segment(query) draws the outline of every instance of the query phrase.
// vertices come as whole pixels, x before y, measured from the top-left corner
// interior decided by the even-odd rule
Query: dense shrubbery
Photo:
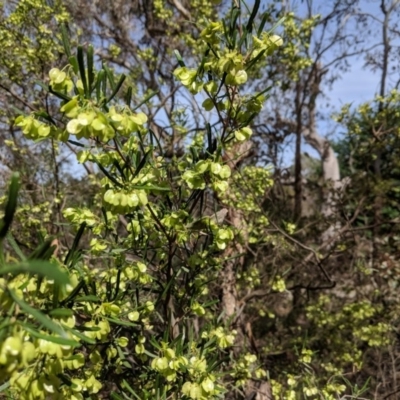
[[[285,129],[319,145],[317,135],[310,134],[315,111],[309,98],[310,127],[295,129],[278,107],[293,85],[300,91],[304,73],[319,74],[309,50],[313,30],[323,18],[317,15],[298,21],[293,12],[279,11],[274,1],[262,13],[260,1],[255,1],[251,9],[243,1],[218,7],[218,1],[193,1],[188,10],[182,2],[153,1],[149,10],[140,2],[133,2],[130,11],[117,2],[110,11],[105,3],[97,20],[111,38],[119,29],[130,40],[119,12],[143,13],[147,35],[130,47],[118,40],[97,51],[90,45],[73,47],[76,37],[69,11],[76,13],[76,24],[82,23],[82,10],[56,2],[44,9],[40,28],[34,24],[43,1],[21,0],[16,8],[3,8],[3,44],[8,52],[12,35],[21,35],[19,47],[1,67],[10,97],[23,104],[25,110],[5,109],[1,116],[10,133],[2,135],[10,153],[9,165],[21,173],[12,176],[2,199],[4,210],[0,235],[0,398],[21,399],[279,399],[335,399],[379,395],[382,379],[392,374],[384,361],[396,354],[393,335],[398,316],[396,264],[397,168],[395,157],[398,93],[377,99],[377,108],[366,104],[352,115],[348,106],[337,118],[349,134],[336,148],[348,183],[333,195],[329,180],[311,194],[312,211],[302,218],[284,186],[291,185],[279,176],[278,167],[261,162],[265,146],[259,122],[265,100],[275,95],[277,132]],[[379,180],[371,162],[367,189],[358,182],[371,152],[382,161]],[[315,101],[319,89],[318,76],[305,94]],[[73,168],[63,163],[67,148],[73,156]],[[68,22],[70,30],[59,27],[56,36],[50,32],[60,22]],[[200,13],[197,25],[186,21],[193,12]],[[320,171],[308,171],[314,179]],[[37,75],[43,82],[31,83]],[[77,178],[82,169],[87,175]]]
[[[218,122],[188,143],[187,152],[180,158],[167,159],[155,133],[146,126],[147,115],[131,105],[129,87],[124,104],[117,99],[125,77],[118,77],[106,67],[96,71],[91,46],[85,51],[79,47],[76,57],[68,53],[70,64],[62,69],[54,68],[49,71],[49,91],[58,100],[59,113],[51,115],[43,111],[19,116],[14,123],[29,140],[69,141],[82,150],[77,153],[79,163],[94,163],[105,176],[99,180],[100,189],[91,208],[64,208],[63,215],[77,231],[72,247],[67,254],[56,254],[49,238],[28,260],[19,249],[20,263],[13,274],[11,265],[5,264],[2,273],[3,338],[1,368],[3,380],[8,382],[10,394],[19,398],[36,399],[49,397],[78,399],[93,395],[120,398],[121,393],[138,398],[216,398],[236,387],[243,388],[249,378],[266,376],[266,372],[258,366],[257,357],[238,351],[233,358],[229,357],[237,333],[229,328],[232,321],[221,319],[216,305],[217,293],[208,289],[210,285],[217,286],[224,259],[224,251],[241,232],[210,214],[204,215],[202,204],[206,195],[235,202],[235,194],[229,190],[230,167],[223,159],[226,151],[249,139],[252,132],[248,126],[262,107],[262,94],[258,93],[241,99],[239,89],[247,80],[247,68],[282,44],[278,36],[260,32],[259,37],[251,35],[252,20],[239,39],[233,27],[239,15],[233,10],[231,28],[218,22],[205,27],[200,36],[204,38],[204,59],[198,67],[189,69],[178,54],[179,66],[173,74],[193,93],[205,93],[204,109],[218,109]],[[78,245],[85,231],[89,231],[90,247],[82,251]],[[16,203],[14,181],[8,202]],[[12,219],[7,205],[4,219]],[[67,53],[70,48],[64,36]],[[58,272],[49,275],[48,268]],[[31,270],[31,276],[21,273]]]

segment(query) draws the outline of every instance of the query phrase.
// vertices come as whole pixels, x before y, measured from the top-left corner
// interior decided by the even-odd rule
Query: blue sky
[[[330,107],[326,110],[327,116],[331,115],[332,111],[339,111],[343,105],[350,103],[356,106],[365,102],[371,101],[379,91],[379,79],[378,75],[364,68],[362,60],[355,60],[351,70],[343,75],[336,81],[332,87],[326,94],[330,103]],[[339,139],[345,130],[331,119],[327,121],[320,121],[318,124],[320,134],[334,140]],[[319,158],[318,153],[310,146],[304,143],[303,146],[303,151],[308,153],[311,157]],[[287,155],[286,161],[291,165],[294,154],[291,150]],[[321,101],[319,106],[324,107],[325,101]]]
[[[319,100],[319,108],[327,117],[334,111],[339,111],[342,105],[347,103],[351,103],[355,106],[366,101],[372,100],[379,89],[379,74],[374,74],[371,70],[364,67],[364,58],[351,58],[351,67],[347,73],[341,73],[340,78],[335,81],[331,88],[324,91],[327,98]],[[336,140],[343,129],[335,125],[332,121],[326,120],[318,124],[320,134]],[[378,0],[361,0],[361,11],[370,13],[380,16],[379,4]],[[324,0],[314,0],[315,12],[321,11],[325,14],[332,4],[328,1]],[[293,159],[293,150],[289,149],[285,152],[284,163],[290,165]],[[306,151],[311,155],[318,158],[318,154],[305,144],[302,151]],[[304,6],[304,1],[298,0],[294,0],[299,10]],[[381,36],[379,31],[376,36],[371,37],[371,41],[379,41]],[[327,53],[327,60],[333,55]],[[325,107],[326,102],[330,104],[329,108]]]
[[[335,83],[329,94],[334,104],[340,106],[345,103],[354,102],[359,103],[371,100],[378,91],[379,89],[379,80],[378,76],[369,70],[364,69],[362,59],[354,62],[352,70],[342,76],[342,78]]]
[[[341,75],[340,79],[336,81],[331,90],[329,90],[329,95],[333,103],[339,105],[350,102],[354,102],[356,104],[370,100],[378,93],[379,89],[380,76],[379,72],[373,72],[370,67],[365,67],[365,53],[360,56],[354,56],[348,59],[351,66],[348,72]],[[354,22],[354,15],[348,18],[347,23],[348,33],[354,34],[355,36],[363,38],[366,46],[371,46],[380,44],[382,40],[382,36],[381,27],[377,21],[370,18],[368,20],[368,28],[372,29],[372,35],[365,30],[358,32]],[[383,14],[379,7],[381,0],[360,0],[357,14],[371,14],[375,19],[383,20]],[[322,0],[314,0],[315,8],[318,13],[319,10],[327,12],[329,8],[330,2]],[[378,46],[373,51],[380,51],[383,46]],[[327,59],[333,55],[328,51]],[[388,88],[391,84],[388,82]],[[393,24],[393,16],[392,18],[392,26]]]
[[[357,60],[353,59],[351,70],[345,73],[333,84],[332,88],[326,91],[327,98],[320,101],[320,107],[325,111],[328,118],[334,112],[340,110],[343,105],[350,103],[355,106],[372,100],[379,91],[379,75],[364,67],[364,61],[361,59]],[[344,129],[333,121],[331,118],[326,121],[319,121],[318,126],[319,132],[322,136],[326,136],[331,139],[336,140],[340,138],[343,133]],[[309,145],[303,143],[303,152],[307,152],[311,156],[319,159],[318,153]],[[291,165],[293,161],[294,153],[291,148],[285,156],[285,164]],[[329,109],[324,106],[328,101],[330,104]]]
[[[372,100],[379,91],[380,79],[380,71],[373,72],[370,67],[365,67],[365,54],[349,58],[350,69],[345,73],[339,72],[340,78],[335,81],[331,88],[323,87],[325,98],[320,97],[319,102],[319,111],[323,113],[327,117],[335,111],[339,111],[344,104],[351,103],[355,107],[365,102]],[[363,38],[366,46],[377,46],[373,51],[381,51],[382,47],[378,45],[382,40],[382,36],[381,27],[379,21],[383,20],[383,15],[380,6],[381,0],[361,0],[355,14],[353,14],[346,19],[347,24],[348,34],[352,35],[356,38]],[[344,131],[344,128],[336,124],[331,120],[327,119],[324,121],[319,121],[318,126],[319,133],[323,136],[327,136],[330,139],[337,140]],[[331,9],[333,2],[321,0],[313,0],[313,14],[320,12],[323,16]],[[386,87],[386,91],[390,90],[399,78],[399,71],[391,68],[399,61],[395,59],[389,69],[390,73]],[[356,26],[354,20],[355,15],[359,16],[363,14],[369,14],[368,23],[362,28]],[[305,8],[305,2],[300,0],[293,0],[291,3],[296,11],[301,13]],[[319,158],[318,154],[308,145],[303,145],[303,151],[305,151],[314,157]],[[285,163],[291,164],[293,159],[293,151],[287,151],[285,158]],[[333,51],[326,52],[324,63],[328,63],[330,58],[334,56]],[[393,15],[391,21],[392,26],[396,25],[396,15]],[[392,43],[395,47],[399,43],[398,39]],[[396,54],[396,49],[393,48],[393,54]],[[390,0],[385,0],[386,6]],[[329,73],[333,72],[331,66]],[[326,107],[326,103],[329,103],[329,107]]]

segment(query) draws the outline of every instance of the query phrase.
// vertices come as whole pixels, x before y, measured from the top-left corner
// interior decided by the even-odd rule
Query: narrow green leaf
[[[77,285],[73,290],[61,303],[61,305],[67,304],[69,302],[75,299],[75,298],[82,288],[84,288],[86,284],[84,279],[82,278]]]
[[[216,370],[222,364],[228,361],[228,359],[227,358],[223,358],[219,360],[218,361],[215,357],[211,364],[210,365],[207,369],[207,372],[212,372]]]
[[[284,22],[287,17],[285,16],[284,16],[280,18],[272,27],[268,32],[269,33],[273,33],[276,29],[279,26]]]
[[[43,89],[43,90],[47,92],[49,91],[49,87],[47,83],[46,85],[44,82],[37,80],[35,82],[36,86],[37,85]]]
[[[230,36],[236,30],[237,26],[236,27],[238,17],[240,16],[240,10],[238,7],[234,7],[231,9],[230,28]]]
[[[9,294],[13,298],[14,302],[18,304],[22,310],[31,315],[42,325],[49,330],[61,336],[61,338],[66,339],[66,332],[62,328],[62,327],[54,322],[44,314],[40,311],[34,308],[29,305],[23,300],[18,297],[12,289],[8,289]]]
[[[75,302],[101,302],[101,299],[96,296],[92,295],[88,295],[84,296],[81,296],[74,299]]]
[[[99,71],[97,75],[96,86],[96,98],[97,102],[100,102],[101,99],[105,97],[103,96],[102,95],[102,86],[104,79],[105,75],[105,71],[103,69]]]
[[[253,59],[246,65],[245,70],[248,71],[253,65],[257,63],[259,59],[261,59],[266,51],[266,49],[264,49]]]
[[[58,376],[63,383],[68,386],[71,386],[72,383],[70,378],[69,376],[62,373],[58,374]]]
[[[251,97],[249,101],[252,101],[250,100],[255,99],[261,96],[272,89],[272,86],[270,86],[268,87],[255,95],[252,97]]]
[[[111,393],[111,398],[117,400],[124,400],[123,398],[116,393],[114,392]]]
[[[123,186],[119,181],[104,168],[100,162],[98,162],[95,158],[96,163],[101,171],[118,187],[122,188]]]
[[[208,48],[213,54],[218,61],[220,58],[220,56],[208,42],[207,44]],[[224,31],[226,27],[224,23],[223,22],[224,29]],[[210,79],[211,81],[211,78]]]
[[[205,302],[203,305],[204,308],[208,308],[215,304],[218,304],[219,302],[219,300],[212,300],[214,301]],[[214,280],[209,280],[209,282],[211,282]],[[206,285],[203,286],[207,287]]]
[[[185,64],[179,51],[178,50],[174,50],[174,53],[176,57],[178,62],[181,67],[185,67]]]
[[[97,326],[95,326],[91,327],[82,325],[81,326],[77,326],[76,329],[83,332],[97,332],[101,330],[102,329]]]
[[[50,311],[49,314],[51,317],[60,318],[67,318],[72,316],[73,315],[73,311],[70,309],[62,308],[58,308]]]
[[[0,276],[2,276],[10,273],[14,275],[25,273],[33,274],[44,277],[50,280],[54,280],[56,284],[62,285],[70,283],[69,277],[67,273],[59,269],[57,265],[41,260],[31,260],[17,264],[11,265],[7,265],[1,268],[0,269]]]
[[[65,53],[68,56],[66,57],[70,57],[71,55],[71,51],[69,39],[67,29],[65,25],[66,24],[61,24],[60,28],[61,32],[62,40]]]
[[[85,96],[87,98],[89,98],[89,94],[87,81],[85,68],[84,53],[82,46],[78,46],[77,51],[77,57],[79,69],[80,76],[84,90]]]
[[[51,86],[49,86],[48,91],[52,94],[53,94],[57,97],[67,102],[69,102],[71,99],[71,97],[67,95],[57,91],[53,90]]]
[[[164,291],[160,294],[159,299],[161,299],[165,298],[166,294],[169,290],[171,286],[175,281],[176,278],[179,271],[180,270],[178,270],[174,272],[171,278],[167,284],[164,288]]]
[[[87,49],[87,53],[86,54],[87,58],[88,76],[88,86],[89,96],[91,93],[93,88],[94,80],[94,49],[92,45],[89,45]]]
[[[51,256],[54,252],[56,246],[52,245],[54,238],[55,237],[51,237],[41,244],[29,255],[28,259],[31,260],[49,260]]]
[[[43,111],[37,111],[32,114],[36,115],[34,116],[37,117],[44,119],[52,124],[54,124],[54,121],[47,112]]]
[[[90,344],[95,344],[97,343],[96,339],[95,339],[88,337],[80,332],[67,326],[63,324],[63,327],[77,337],[83,341]]]
[[[247,24],[246,27],[247,32],[251,33],[253,29],[253,23],[256,16],[258,12],[260,5],[261,1],[259,0],[255,0],[254,2],[253,9]]]
[[[201,63],[197,71],[198,76],[199,75],[202,75],[204,71],[204,67],[205,63],[208,59],[208,56],[210,52],[210,48],[207,48],[205,52],[205,54],[202,59]]]
[[[130,106],[132,99],[132,86],[129,86],[127,89],[127,91],[125,97],[125,101],[128,107],[130,107]]]
[[[258,114],[257,113],[253,113],[243,122],[243,126],[248,126]]]
[[[143,100],[136,106],[131,110],[134,111],[135,111],[144,104],[146,103],[153,97],[159,93],[159,91],[153,91],[153,92],[146,96],[144,100]]]
[[[249,7],[245,1],[242,1],[241,4],[246,8],[246,12],[249,14],[251,14],[251,11]]]
[[[198,161],[199,157],[197,149],[193,147],[190,147],[190,151],[192,156],[193,162],[194,163],[196,163]]]
[[[1,385],[0,386],[0,393],[2,393],[10,387],[10,381],[7,381]]]
[[[124,381],[122,382],[125,388],[134,396],[135,396],[136,399],[141,400],[141,399],[135,392],[131,387],[127,381],[126,380],[122,380]]]
[[[141,186],[135,185],[136,186],[132,186],[131,185],[132,189],[146,190],[167,191],[171,191],[171,188],[169,187],[165,187],[153,185],[145,185]]]
[[[30,115],[23,110],[13,105],[9,105],[10,107],[15,113],[17,115],[29,116]],[[47,92],[48,88],[46,85],[46,90]]]
[[[120,287],[120,283],[122,270],[119,268],[117,273],[117,277],[116,281],[114,285],[114,289],[115,289],[113,297],[112,296],[111,300],[113,303],[116,299],[119,293]]]
[[[212,134],[210,122],[206,124],[207,138],[208,143],[208,147],[207,151],[211,153],[212,147],[213,147],[212,138]]]
[[[72,140],[68,140],[68,143],[70,143],[76,146],[83,147],[85,147],[85,145],[79,142]]]
[[[9,321],[11,321],[9,317],[5,317],[5,319],[4,317],[0,324],[0,332],[1,334],[3,329],[7,327],[13,324],[13,323]],[[12,312],[14,311],[12,310],[7,310]],[[11,313],[10,314],[11,316]]]
[[[152,139],[154,138],[157,143],[157,146],[159,151],[162,156],[163,154],[163,150],[159,140],[157,136],[153,130],[149,129],[149,132],[151,136],[151,141],[153,146],[153,142]]]
[[[244,29],[244,30],[240,39],[237,46],[239,48],[241,48],[242,44],[245,43],[245,48],[248,48],[247,44],[248,44],[251,39],[251,34]]]
[[[263,14],[260,24],[257,31],[257,36],[260,37],[263,31],[265,25],[267,21],[268,17],[270,17],[270,13],[267,12]]]
[[[75,236],[74,241],[71,248],[68,252],[66,257],[64,261],[64,264],[68,267],[70,267],[70,262],[75,254],[77,250],[78,246],[83,234],[86,227],[86,222],[83,222],[80,226],[76,235]]]
[[[149,339],[149,341],[153,346],[154,347],[159,350],[163,350],[161,346],[155,338],[156,337],[152,336]],[[156,355],[150,352],[147,353],[153,358],[157,357],[156,356]]]
[[[115,91],[115,84],[113,72],[110,70],[106,64],[104,64],[103,67],[104,70],[108,79],[108,80],[110,83],[111,90]]]
[[[236,48],[237,37],[238,33],[238,29],[234,29],[231,33],[230,36],[231,34],[231,44],[232,48]],[[248,34],[247,33],[245,29],[244,30],[243,36],[244,35]]]
[[[5,208],[5,213],[3,219],[0,223],[0,239],[3,239],[6,235],[10,227],[16,210],[17,204],[18,193],[20,185],[19,178],[19,173],[14,173],[11,178],[10,186],[8,190],[7,201]]]
[[[107,66],[103,65],[103,70],[101,70],[105,73],[102,76],[102,87],[103,97],[106,98],[107,90],[107,74],[105,69],[106,67]]]
[[[139,325],[131,322],[121,320],[116,318],[106,317],[105,317],[107,320],[117,325],[132,327],[136,327]]]
[[[107,103],[111,101],[116,95],[119,91],[122,85],[126,78],[127,77],[123,74],[122,74],[112,93],[107,99]]]
[[[114,167],[117,169],[120,174],[121,177],[124,182],[126,182],[126,177],[123,169],[120,165],[118,161],[114,159],[113,162]]]
[[[152,358],[156,358],[157,356],[157,355],[152,353],[147,350],[144,350],[144,354],[145,354]]]
[[[77,60],[76,56],[70,56],[68,59],[69,63],[72,67],[75,74],[78,74],[79,70],[78,60]]]
[[[39,339],[42,339],[53,343],[75,347],[78,347],[82,345],[78,342],[72,339],[62,338],[64,337],[46,335],[37,331],[27,324],[22,323],[20,324],[30,335]]]
[[[59,306],[60,289],[60,285],[55,283],[53,286],[53,294],[52,303],[53,309],[57,309]]]
[[[224,35],[226,39],[227,43],[227,46],[230,50],[232,47],[230,41],[229,35],[227,27],[226,22],[225,20],[222,20],[223,27],[224,33]]]
[[[8,242],[12,248],[21,260],[22,261],[26,261],[26,258],[22,251],[15,240],[13,236],[9,231],[6,236]]]
[[[146,164],[147,159],[149,155],[152,151],[152,149],[149,149],[142,158],[138,166],[137,167],[135,172],[132,178],[133,179],[137,176]]]

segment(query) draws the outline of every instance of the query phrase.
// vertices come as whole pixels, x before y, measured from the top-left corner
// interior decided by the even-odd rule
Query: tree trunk
[[[300,133],[304,140],[317,151],[320,156],[322,165],[323,177],[325,186],[323,202],[321,210],[323,216],[330,220],[336,212],[338,197],[339,192],[343,185],[340,178],[340,169],[338,159],[329,141],[317,132],[316,123],[316,100],[320,91],[320,84],[322,76],[328,71],[322,69],[321,65],[318,63],[314,65],[312,70],[305,81],[309,92],[309,98],[307,103],[298,99],[299,91],[304,91],[304,88],[298,84],[296,88],[296,120],[283,119],[278,115],[277,126],[295,134]],[[340,228],[339,222],[332,222],[322,235],[322,241],[325,242],[330,240]],[[296,144],[295,193],[301,193],[297,187],[298,173],[298,153],[302,149],[298,149]],[[307,124],[303,122],[302,112],[304,114],[304,107],[307,111]]]
[[[295,164],[295,179],[294,190],[295,194],[294,203],[294,221],[299,221],[302,215],[303,188],[302,179],[302,162],[301,153],[302,131],[301,129],[302,125],[302,118],[300,97],[301,95],[301,87],[299,83],[296,86],[296,96],[295,100],[296,116],[296,131]]]
[[[222,308],[224,312],[224,320],[230,324],[237,332],[235,344],[235,353],[240,354],[245,344],[246,332],[245,327],[245,322],[239,306],[239,302],[236,284],[236,280],[237,270],[243,268],[245,247],[238,241],[224,251],[223,257],[225,260],[222,272]],[[261,381],[249,380],[248,384],[245,390],[245,400],[273,400],[270,384],[266,381]],[[238,165],[248,154],[252,146],[251,142],[245,142],[235,146],[224,156],[225,160],[233,172]],[[247,243],[247,233],[243,213],[239,210],[233,207],[228,209],[228,213],[227,218],[232,227],[241,232],[243,242]]]

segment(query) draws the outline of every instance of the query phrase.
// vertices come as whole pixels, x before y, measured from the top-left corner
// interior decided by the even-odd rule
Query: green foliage
[[[336,148],[339,153],[343,174],[351,179],[356,184],[352,185],[352,197],[355,199],[367,196],[370,205],[378,195],[382,198],[381,211],[385,221],[395,220],[400,214],[399,205],[398,180],[400,168],[398,151],[399,145],[399,92],[394,90],[384,98],[377,96],[373,102],[363,104],[353,111],[348,106],[344,106],[340,114],[334,116],[336,120],[346,126],[348,133],[342,141],[336,144]],[[373,220],[372,210],[367,209],[359,218],[359,224],[370,224]],[[380,228],[381,232],[393,229],[390,225],[385,224]],[[357,185],[356,182],[362,182],[362,185]]]
[[[398,267],[392,257],[380,258],[375,271],[364,254],[358,258],[347,237],[328,250],[336,261],[328,264],[328,255],[318,248],[319,221],[311,214],[309,228],[276,214],[278,207],[272,193],[276,180],[275,170],[252,160],[249,143],[259,128],[254,122],[271,93],[279,93],[278,103],[313,63],[309,49],[319,16],[302,19],[277,9],[275,1],[267,5],[267,11],[258,16],[263,2],[229,4],[205,0],[178,3],[158,0],[150,2],[145,16],[134,1],[132,7],[145,33],[133,46],[114,37],[123,22],[120,4],[95,3],[102,13],[93,29],[111,21],[113,31],[105,29],[106,47],[95,51],[91,45],[76,48],[68,42],[67,29],[54,29],[54,22],[71,22],[61,2],[21,1],[13,8],[3,7],[3,46],[8,56],[1,68],[4,77],[26,90],[25,109],[9,124],[13,135],[4,142],[18,159],[23,159],[17,208],[16,203],[19,184],[15,175],[8,192],[1,198],[4,208],[0,230],[0,392],[9,398],[28,399],[242,399],[257,396],[251,389],[267,381],[276,399],[332,399],[362,396],[368,382],[377,386],[373,376],[364,374],[376,353],[391,347],[397,316]],[[354,116],[346,109],[340,117],[350,135],[339,145],[343,169],[352,180],[344,212],[347,221],[367,193],[368,201],[356,222],[361,230],[372,219],[372,201],[384,192],[385,215],[397,216],[397,181],[398,93],[361,107]],[[88,174],[80,180],[57,169],[66,146]],[[382,160],[382,180],[371,174],[366,190],[358,184],[378,154]],[[338,288],[325,289],[325,278],[330,275],[343,280]],[[385,237],[390,225],[382,225],[383,249],[394,247],[393,238]],[[224,297],[227,292],[235,298],[235,311],[228,314]],[[320,174],[313,159],[306,166],[316,182]],[[261,78],[262,86],[254,90],[253,77]],[[63,65],[61,45],[62,41],[68,65]],[[11,39],[22,43],[12,52]],[[33,172],[40,162],[45,174]],[[35,77],[46,83],[34,86]],[[228,11],[221,19],[216,10]],[[159,122],[160,109],[166,121]]]
[[[25,74],[30,76],[37,75],[43,65],[56,60],[63,48],[54,41],[54,27],[61,23],[68,22],[69,16],[61,2],[56,0],[51,7],[45,0],[23,0],[17,2],[15,6],[9,7],[5,1],[1,5],[1,13],[4,18],[0,27],[0,45],[2,49],[3,56],[0,64],[1,78],[9,80],[21,84]],[[40,24],[36,23],[40,20]]]
[[[94,163],[103,174],[93,208],[65,208],[64,215],[78,230],[71,248],[61,259],[50,252],[51,263],[31,263],[3,268],[1,281],[2,323],[0,333],[4,339],[0,352],[1,375],[9,394],[22,399],[68,398],[77,399],[107,394],[145,399],[161,398],[204,399],[218,398],[233,386],[242,387],[249,378],[265,376],[252,355],[230,360],[236,333],[216,317],[216,293],[208,291],[208,284],[217,282],[224,259],[223,252],[238,233],[233,227],[196,209],[210,190],[221,196],[229,190],[231,169],[222,159],[228,146],[248,140],[252,133],[249,125],[262,106],[260,95],[240,97],[240,88],[247,80],[246,67],[264,52],[265,56],[281,45],[280,38],[263,33],[239,46],[235,30],[212,22],[201,33],[205,55],[197,68],[178,67],[174,72],[175,77],[194,94],[202,92],[207,98],[206,109],[217,109],[218,123],[203,132],[203,140],[192,143],[183,157],[170,160],[164,157],[156,135],[146,126],[147,116],[124,104],[120,95],[124,76],[118,76],[104,65],[101,69],[94,69],[93,49],[78,48],[76,56],[69,56],[70,64],[62,69],[50,69],[48,89],[59,108],[54,116],[42,111],[16,117],[15,124],[29,140],[49,140],[69,142],[81,148],[76,158],[81,164]],[[85,229],[90,238],[90,248],[81,251],[78,246]],[[62,270],[46,272],[50,264]],[[121,219],[125,222],[123,232],[117,227]],[[62,271],[68,271],[69,282],[65,281]],[[237,10],[233,9],[230,16],[238,18]],[[163,19],[168,17],[168,10],[164,9]]]

